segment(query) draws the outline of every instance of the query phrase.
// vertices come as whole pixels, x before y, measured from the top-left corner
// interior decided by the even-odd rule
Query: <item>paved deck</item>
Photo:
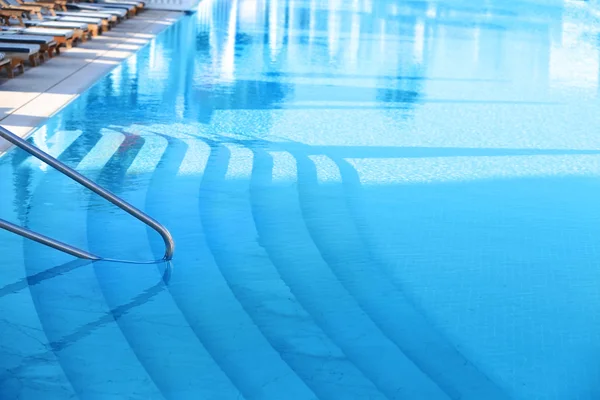
[[[152,10],[148,10],[133,19],[125,21],[106,33],[74,48],[63,51],[60,56],[52,59],[38,67],[28,69],[23,75],[11,80],[0,78],[0,125],[23,137],[28,136],[34,129],[75,98],[108,72],[149,42],[158,34],[178,20],[182,14],[178,12]],[[11,146],[0,138],[0,154]]]

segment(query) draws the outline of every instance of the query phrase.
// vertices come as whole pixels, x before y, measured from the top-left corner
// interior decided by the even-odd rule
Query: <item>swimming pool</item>
[[[166,224],[178,243],[173,264],[142,265],[82,262],[0,230],[0,399],[444,399],[595,399],[600,397],[598,351],[600,290],[600,223],[600,149],[598,101],[599,62],[597,17],[583,3],[542,0],[467,1],[307,0],[204,0],[196,14],[182,19],[37,130],[29,140]],[[162,256],[163,242],[154,231],[16,149],[0,158],[0,216],[105,257],[148,261]]]

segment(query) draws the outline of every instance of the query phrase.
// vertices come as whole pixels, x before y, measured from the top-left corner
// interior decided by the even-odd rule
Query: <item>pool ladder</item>
[[[167,261],[172,259],[175,246],[174,241],[169,231],[161,224],[143,212],[97,184],[55,158],[48,154],[6,129],[0,126],[0,137],[4,139],[38,159],[49,165],[68,177],[125,211],[159,233],[163,240],[165,245],[165,251],[163,260]],[[0,218],[0,228],[37,242],[63,252],[82,259],[93,260],[97,261],[105,259],[85,251],[46,236],[11,223]]]

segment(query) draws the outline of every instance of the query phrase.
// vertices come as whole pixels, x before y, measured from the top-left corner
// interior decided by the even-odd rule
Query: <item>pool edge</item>
[[[9,81],[0,87],[0,100],[3,96],[14,98],[19,96],[24,99],[0,120],[0,125],[23,138],[27,138],[41,126],[103,78],[114,69],[141,50],[167,29],[179,22],[185,13],[173,11],[146,11],[137,22],[143,21],[147,23],[140,28],[121,32],[127,36],[117,44],[91,59],[79,68],[75,69],[68,75],[58,79],[43,91],[37,92],[26,92],[32,85],[27,79],[29,71],[22,77]],[[36,68],[34,72],[41,71],[41,76],[35,77],[39,80],[52,79],[53,69],[43,70],[45,65]],[[0,158],[14,146],[0,138]],[[97,41],[92,40],[72,50],[89,50]],[[119,55],[120,63],[106,63],[101,59],[109,57]],[[133,52],[126,47],[131,45],[128,41],[134,39],[137,46]],[[23,92],[18,91],[19,87],[23,88]],[[9,90],[3,90],[6,85]],[[61,61],[62,54],[57,60]]]

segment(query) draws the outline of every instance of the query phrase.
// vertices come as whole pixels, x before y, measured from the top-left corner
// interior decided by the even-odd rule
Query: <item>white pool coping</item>
[[[24,138],[31,134],[34,130],[122,62],[148,43],[164,30],[178,21],[183,14],[179,12],[151,10],[147,10],[132,19],[126,20],[111,30],[85,43],[71,49],[61,51],[61,55],[47,61],[40,66],[27,69],[25,73],[10,80],[0,76],[0,125],[18,135]],[[12,146],[0,138],[0,155]]]

